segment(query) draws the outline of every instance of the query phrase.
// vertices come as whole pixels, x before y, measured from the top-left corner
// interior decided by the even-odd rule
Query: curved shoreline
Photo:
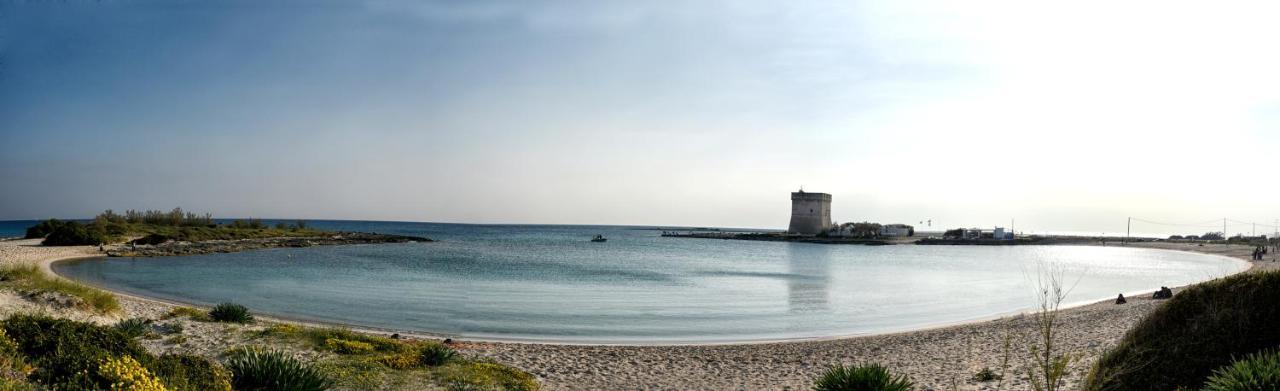
[[[418,330],[403,330],[335,321],[318,320],[304,317],[283,315],[267,312],[259,312],[259,318],[269,321],[315,327],[341,327],[360,332],[376,334],[393,334],[422,339],[438,339],[449,338],[459,341],[486,343],[541,345],[640,347],[686,346],[740,346],[831,341],[861,338],[907,334],[982,323],[1034,313],[1036,309],[1025,309],[992,314],[971,318],[940,322],[935,324],[888,331],[824,336],[723,341],[693,342],[642,342],[638,341],[618,342],[575,341],[540,338],[494,337],[442,333]],[[75,279],[56,273],[52,264],[63,262],[85,261],[97,258],[107,258],[106,254],[59,257],[39,260],[37,264],[44,272],[52,276],[106,291],[121,297],[142,302],[171,306],[209,307],[205,305],[177,299],[163,298],[115,289]],[[1254,263],[1235,257],[1218,254],[1177,249],[1138,247],[1150,250],[1183,252],[1204,256],[1218,257],[1240,264],[1243,268],[1217,278],[1247,272],[1254,267]],[[1115,300],[1108,298],[1099,298],[1064,303],[1060,308],[1060,312]],[[1158,289],[1121,292],[1127,298],[1151,294]],[[1212,280],[1208,279],[1170,288],[1175,290]]]
[[[1008,363],[1005,388],[1020,389],[1029,388],[1025,374],[1030,364],[1025,360],[1038,329],[1028,315],[981,320],[967,320],[957,324],[885,334],[750,343],[687,345],[599,345],[516,342],[455,341],[453,346],[464,356],[488,359],[523,370],[537,377],[545,390],[610,389],[620,390],[645,389],[807,389],[829,365],[877,362],[900,374],[909,376],[923,389],[989,390],[996,384],[973,381],[973,375],[984,368],[998,370]],[[1146,295],[1126,295],[1129,304],[1117,305],[1105,300],[1060,311],[1055,350],[1074,356],[1062,389],[1077,389],[1094,361],[1114,345],[1134,325],[1163,302]],[[225,329],[217,324],[186,321],[192,342],[177,346],[153,342],[149,348],[161,352],[182,352],[216,356],[227,342],[221,339]],[[1280,269],[1280,261],[1248,262],[1250,246],[1203,246],[1172,243],[1149,243],[1127,246],[1191,252],[1226,257],[1251,265],[1245,272]],[[36,248],[6,252],[5,245],[19,246],[23,243],[0,244],[0,262],[42,262],[46,268],[55,261],[97,256],[89,248],[71,249]],[[173,302],[120,293],[124,316],[157,318],[168,312]],[[275,322],[322,326],[339,324],[310,322],[264,316],[267,321],[252,328],[262,329]],[[353,330],[384,335],[393,331],[357,327]],[[1013,341],[1012,350],[1002,350],[1003,341]],[[411,338],[425,335],[421,333],[405,333]],[[299,350],[300,355],[314,354]]]

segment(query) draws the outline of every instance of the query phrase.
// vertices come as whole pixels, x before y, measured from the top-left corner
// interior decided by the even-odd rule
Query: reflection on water
[[[789,312],[794,313],[821,311],[827,310],[828,300],[829,268],[831,260],[831,246],[825,245],[798,243],[787,243],[787,252],[789,272],[792,276],[788,281],[787,287]]]
[[[1064,265],[1067,281],[1078,281],[1068,301],[1113,299],[1116,294],[1183,285],[1239,270],[1235,261],[1189,253],[1117,248],[1058,246],[865,246],[664,238],[657,231],[618,227],[528,226],[483,226],[409,223],[327,222],[326,229],[406,234],[436,238],[438,242],[394,245],[324,246],[134,260],[114,258],[54,265],[57,272],[82,281],[140,294],[199,304],[233,301],[263,313],[306,319],[478,338],[587,342],[720,342],[829,336],[901,331],[1034,308],[1031,283],[1024,271],[1041,261]],[[605,234],[609,242],[589,243],[594,234]]]

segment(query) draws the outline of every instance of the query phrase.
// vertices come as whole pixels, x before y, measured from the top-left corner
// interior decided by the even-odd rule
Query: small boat
[[[589,241],[594,242],[603,242],[607,241],[607,239],[601,235],[599,234],[598,234]]]

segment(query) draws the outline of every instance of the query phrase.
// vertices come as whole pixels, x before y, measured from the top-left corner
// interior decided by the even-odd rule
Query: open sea
[[[204,305],[230,301],[246,305],[254,311],[299,319],[482,339],[583,343],[717,343],[828,337],[904,331],[1010,314],[1036,308],[1036,278],[1049,270],[1059,270],[1070,289],[1067,302],[1080,303],[1112,298],[1116,295],[1194,283],[1239,271],[1248,266],[1241,260],[1194,253],[1112,247],[1060,246],[859,246],[660,237],[660,230],[636,227],[531,225],[478,225],[392,222],[310,221],[316,228],[426,236],[440,241],[431,243],[309,247],[164,258],[104,258],[54,264],[57,273],[88,283],[136,294]],[[604,244],[588,241],[596,233],[609,238]]]

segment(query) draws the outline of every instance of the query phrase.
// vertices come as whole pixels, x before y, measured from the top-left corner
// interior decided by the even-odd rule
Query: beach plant
[[[359,354],[368,353],[374,351],[374,347],[372,344],[365,342],[334,338],[330,338],[325,341],[325,346],[329,349],[340,354]]]
[[[988,382],[997,380],[1001,380],[1002,376],[998,374],[990,368],[985,367],[978,372],[971,378],[975,381],[980,382]]]
[[[156,376],[136,360],[128,356],[124,356],[117,358],[111,358],[106,360],[99,366],[98,371],[105,380],[109,382],[111,390],[146,391],[166,391],[166,388]]]
[[[876,363],[850,366],[840,365],[832,366],[817,379],[813,388],[816,391],[904,391],[914,389],[914,383],[905,375],[894,375],[886,368]]]
[[[1013,355],[1012,350],[1014,342],[1014,337],[1012,329],[1012,322],[1005,321],[1003,327],[1001,350],[1001,362],[999,372],[996,376],[997,384],[995,389],[1002,389],[1005,383],[1006,376],[1010,367],[1010,361]]]
[[[167,314],[162,317],[162,319],[171,319],[181,317],[186,317],[193,320],[207,322],[212,320],[209,313],[192,307],[180,307],[173,307]]]
[[[423,364],[419,353],[414,351],[402,352],[382,355],[373,360],[391,369],[402,370],[421,367]]]
[[[445,364],[455,359],[457,354],[455,350],[441,343],[435,342],[430,342],[422,346],[419,355],[421,363],[426,366],[437,366]]]
[[[398,374],[391,376],[385,367],[374,361],[355,357],[338,356],[320,359],[313,364],[316,369],[334,380],[334,388],[355,390],[396,389],[408,389],[414,387],[407,387],[403,385],[408,379],[421,373],[409,374]],[[397,384],[392,387],[386,387],[392,384]]]
[[[0,380],[17,382],[24,381],[35,368],[28,364],[26,359],[21,352],[18,345],[5,333],[3,328],[0,328]],[[0,390],[5,390],[5,387],[0,387]]]
[[[319,371],[279,351],[243,348],[229,358],[226,365],[232,375],[232,387],[238,390],[268,390],[313,391],[328,390],[334,382]]]
[[[253,321],[253,317],[250,313],[247,307],[238,304],[230,303],[221,303],[211,309],[208,314],[209,318],[218,322],[241,323],[248,323]]]
[[[187,337],[183,335],[174,335],[164,340],[163,343],[167,345],[177,345],[182,344],[188,341]]]
[[[1203,391],[1251,391],[1280,390],[1280,351],[1271,350],[1251,354],[1226,366],[1215,370],[1205,383]]]
[[[296,325],[283,323],[277,323],[263,330],[265,334],[284,335],[295,335],[302,331],[301,327]]]
[[[168,389],[175,391],[231,391],[231,374],[219,364],[201,356],[178,354],[169,354],[158,357],[152,367],[152,371],[165,384]]]
[[[436,378],[440,385],[450,390],[493,390],[516,391],[536,391],[541,388],[532,375],[511,367],[492,362],[458,362],[440,368],[436,373]]]
[[[1280,346],[1280,305],[1280,271],[1263,271],[1238,274],[1190,286],[1152,311],[1129,330],[1116,346],[1102,355],[1089,372],[1084,390],[1107,390],[1200,388],[1213,371],[1231,363],[1236,358]]]
[[[1069,354],[1059,353],[1056,344],[1060,309],[1071,289],[1065,285],[1065,270],[1050,264],[1042,264],[1037,278],[1038,310],[1031,315],[1036,333],[1034,338],[1027,343],[1030,354],[1029,377],[1031,388],[1036,391],[1056,391],[1061,389],[1065,375],[1073,357]]]
[[[161,324],[156,328],[163,333],[166,334],[181,334],[184,330],[183,324],[175,321],[176,322],[169,322]]]
[[[129,318],[121,321],[114,325],[115,328],[131,338],[139,337],[151,331],[151,320],[144,318]]]
[[[107,360],[127,356],[132,357],[144,365],[151,362],[152,356],[135,340],[115,328],[39,315],[18,314],[3,321],[3,329],[16,345],[23,356],[28,357],[36,368],[30,375],[29,379],[43,384],[65,389],[106,388],[112,383],[98,373],[100,365]]]
[[[47,388],[21,380],[0,378],[0,391],[43,391]]]
[[[90,310],[103,314],[113,313],[119,310],[119,303],[116,297],[110,293],[60,278],[51,277],[37,266],[32,264],[19,264],[0,267],[0,280],[12,287],[34,293],[51,293],[65,295],[76,298],[79,305],[85,309]]]
[[[401,352],[413,348],[401,341],[379,336],[357,333],[345,328],[336,327],[320,328],[299,328],[293,334],[311,342],[317,349],[328,349],[328,340],[335,339],[360,342],[370,344],[376,352]]]

